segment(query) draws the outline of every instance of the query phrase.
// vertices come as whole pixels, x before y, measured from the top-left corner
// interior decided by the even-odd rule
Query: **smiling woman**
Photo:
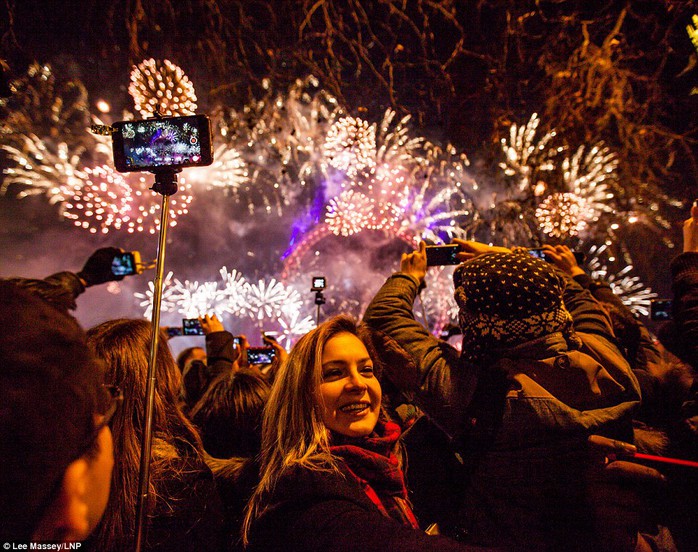
[[[381,406],[380,372],[367,328],[343,315],[327,321],[300,339],[277,374],[264,413],[260,482],[249,504],[243,535],[250,551],[282,550],[327,552],[352,549],[373,550],[430,551],[473,550],[454,541],[422,533],[408,503],[400,452],[400,428],[388,418]]]
[[[356,335],[347,332],[338,334],[327,341],[323,350],[322,361],[322,382],[319,387],[319,400],[322,410],[322,419],[326,427],[332,431],[348,437],[363,437],[372,434],[378,420],[382,397],[380,384],[375,376],[373,364],[365,345]]]

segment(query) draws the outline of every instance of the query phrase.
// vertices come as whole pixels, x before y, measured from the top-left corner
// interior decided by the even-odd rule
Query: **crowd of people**
[[[288,352],[270,335],[263,338],[275,353],[270,365],[251,363],[245,336],[233,336],[215,315],[201,314],[206,346],[189,348],[174,357],[164,328],[158,328],[157,350],[151,351],[155,331],[147,320],[111,319],[85,331],[70,313],[84,288],[123,278],[110,269],[118,248],[97,249],[79,273],[61,272],[44,279],[6,278],[0,282],[0,495],[0,539],[7,549],[29,543],[81,543],[81,550],[118,551],[135,549],[139,509],[146,511],[142,550],[323,551],[679,551],[698,549],[698,200],[684,225],[683,250],[671,263],[672,319],[651,330],[618,299],[607,282],[591,279],[565,245],[544,245],[545,259],[533,258],[525,248],[506,248],[457,239],[459,265],[453,275],[462,346],[457,348],[430,333],[413,315],[414,301],[429,283],[425,243],[401,258],[399,269],[386,280],[359,321],[345,315],[333,316],[298,340]],[[145,399],[151,355],[155,358],[150,432]],[[139,493],[143,450],[150,450],[147,493]]]

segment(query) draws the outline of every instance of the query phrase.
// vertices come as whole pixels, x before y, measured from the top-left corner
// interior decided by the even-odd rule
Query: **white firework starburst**
[[[173,278],[173,272],[170,271],[164,278],[162,286],[161,312],[176,312],[177,308],[177,304],[175,295],[175,291],[171,286]],[[134,297],[140,301],[138,306],[145,308],[144,315],[145,318],[151,318],[152,314],[154,295],[154,284],[151,280],[148,284],[148,289],[143,293],[138,292],[134,293]]]
[[[112,228],[119,230],[123,222],[123,215],[130,211],[133,199],[130,188],[122,176],[108,166],[99,166],[93,169],[88,167],[84,169],[86,179],[81,186],[74,188],[73,195],[64,202],[62,211],[65,218],[73,221],[75,226],[85,229],[94,234],[99,232],[105,235]]]
[[[181,68],[168,60],[158,61],[152,58],[143,61],[132,69],[128,91],[134,100],[136,110],[145,118],[152,117],[156,111],[162,115],[176,116],[193,114],[196,110],[196,97],[194,86]]]
[[[129,203],[129,208],[124,210],[121,217],[120,227],[125,229],[129,233],[145,233],[154,234],[159,230],[160,224],[161,196],[150,189],[151,185],[145,177],[135,173],[130,173],[126,178],[127,182],[131,188],[133,201]],[[179,193],[171,196],[168,201],[170,210],[169,217],[169,226],[173,227],[177,225],[179,218],[189,213],[189,206],[193,199],[191,191],[191,185],[185,178],[179,177]]]
[[[82,186],[82,182],[88,178],[81,166],[81,156],[84,150],[70,151],[68,145],[64,142],[56,143],[49,139],[43,140],[33,134],[21,135],[22,149],[7,144],[0,146],[8,155],[9,160],[16,164],[4,170],[5,177],[0,188],[0,193],[6,193],[11,185],[16,185],[21,189],[16,195],[18,199],[36,195],[44,195],[48,197],[50,204],[62,203],[67,198],[73,196],[74,191]]]
[[[623,302],[633,313],[647,316],[649,312],[651,300],[657,297],[657,294],[643,284],[638,276],[625,276],[618,277],[609,276],[609,284],[613,292],[620,297]]]
[[[224,310],[234,315],[242,315],[251,307],[246,299],[247,287],[247,281],[243,275],[235,269],[228,271],[227,267],[222,267],[219,272],[223,281],[224,285],[223,293],[225,296]]]
[[[232,193],[236,193],[243,186],[249,183],[249,175],[248,166],[236,148],[226,144],[222,144],[216,148],[213,155],[214,161],[210,166],[193,168],[188,171],[188,177],[191,181],[202,183],[209,187],[215,187],[222,188]]]
[[[378,128],[376,140],[377,149],[375,156],[376,164],[388,164],[394,167],[411,167],[416,164],[423,165],[425,161],[421,154],[422,147],[426,144],[424,138],[420,136],[410,136],[410,130],[408,124],[411,119],[411,115],[406,115],[393,125],[396,113],[393,109],[387,109]]]
[[[594,213],[593,209],[589,208],[586,200],[573,193],[554,193],[546,198],[535,211],[535,215],[540,223],[541,230],[547,235],[558,238],[562,237],[575,236],[587,228],[588,224]]]
[[[209,314],[216,314],[220,319],[225,311],[225,303],[226,297],[225,290],[218,290],[218,282],[204,282],[200,284],[196,281],[186,280],[182,282],[176,278],[172,285],[172,291],[170,299],[175,301],[178,309],[185,318],[195,318]]]
[[[360,232],[369,226],[371,217],[371,213],[374,207],[374,201],[362,193],[351,190],[345,190],[337,197],[330,200],[327,206],[325,221],[332,232],[336,235],[349,236]]]
[[[332,125],[327,133],[323,147],[323,152],[330,165],[337,169],[345,172],[350,176],[355,176],[357,172],[367,167],[375,166],[376,144],[376,125],[361,119],[348,116],[339,119]]]
[[[552,159],[563,149],[551,147],[550,142],[556,135],[556,131],[552,130],[537,140],[537,130],[541,120],[535,112],[525,126],[519,126],[515,123],[510,126],[508,139],[503,137],[500,141],[505,160],[499,164],[506,176],[517,176],[519,180],[519,190],[526,190],[533,184],[534,174],[541,172],[550,172],[556,167]]]
[[[311,316],[301,317],[300,311],[295,311],[290,313],[285,313],[278,318],[278,322],[281,327],[281,334],[284,345],[288,350],[294,341],[298,338],[304,335],[316,327],[316,323]]]
[[[609,253],[608,245],[604,244],[600,246],[592,246],[589,250],[589,256],[586,263],[590,276],[594,279],[608,282],[613,292],[620,297],[623,302],[633,313],[648,316],[651,300],[657,297],[656,293],[642,283],[639,277],[630,274],[634,267],[630,262],[618,272],[613,272],[602,259],[607,257],[610,262],[615,261],[615,257]]]
[[[588,149],[581,145],[571,158],[565,158],[562,164],[563,180],[567,189],[584,200],[585,205],[593,219],[587,222],[596,221],[601,213],[613,211],[607,203],[615,197],[609,186],[617,181],[618,158],[609,148],[600,143]]]
[[[289,289],[282,283],[273,278],[268,283],[263,280],[259,280],[257,284],[253,284],[247,283],[245,287],[246,293],[246,301],[249,305],[248,314],[251,318],[261,321],[265,318],[277,319],[282,313],[291,313],[300,309],[302,302],[300,295],[296,290]]]

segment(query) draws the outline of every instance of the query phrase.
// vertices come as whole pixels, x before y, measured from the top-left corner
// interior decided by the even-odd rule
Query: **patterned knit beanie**
[[[454,273],[455,299],[460,309],[459,322],[463,335],[463,356],[474,362],[481,361],[485,358],[496,358],[504,348],[513,347],[550,334],[568,330],[571,326],[572,318],[563,305],[562,295],[565,283],[563,278],[557,274],[551,265],[524,252],[494,253],[479,256],[460,265]]]

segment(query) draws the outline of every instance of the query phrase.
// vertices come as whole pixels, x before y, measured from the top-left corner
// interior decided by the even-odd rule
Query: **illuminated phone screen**
[[[118,122],[113,125],[116,130],[113,136],[114,144],[114,158],[116,169],[122,172],[135,171],[149,171],[160,168],[179,168],[193,166],[210,165],[212,161],[210,126],[208,118],[204,116],[185,116],[181,117]]]

